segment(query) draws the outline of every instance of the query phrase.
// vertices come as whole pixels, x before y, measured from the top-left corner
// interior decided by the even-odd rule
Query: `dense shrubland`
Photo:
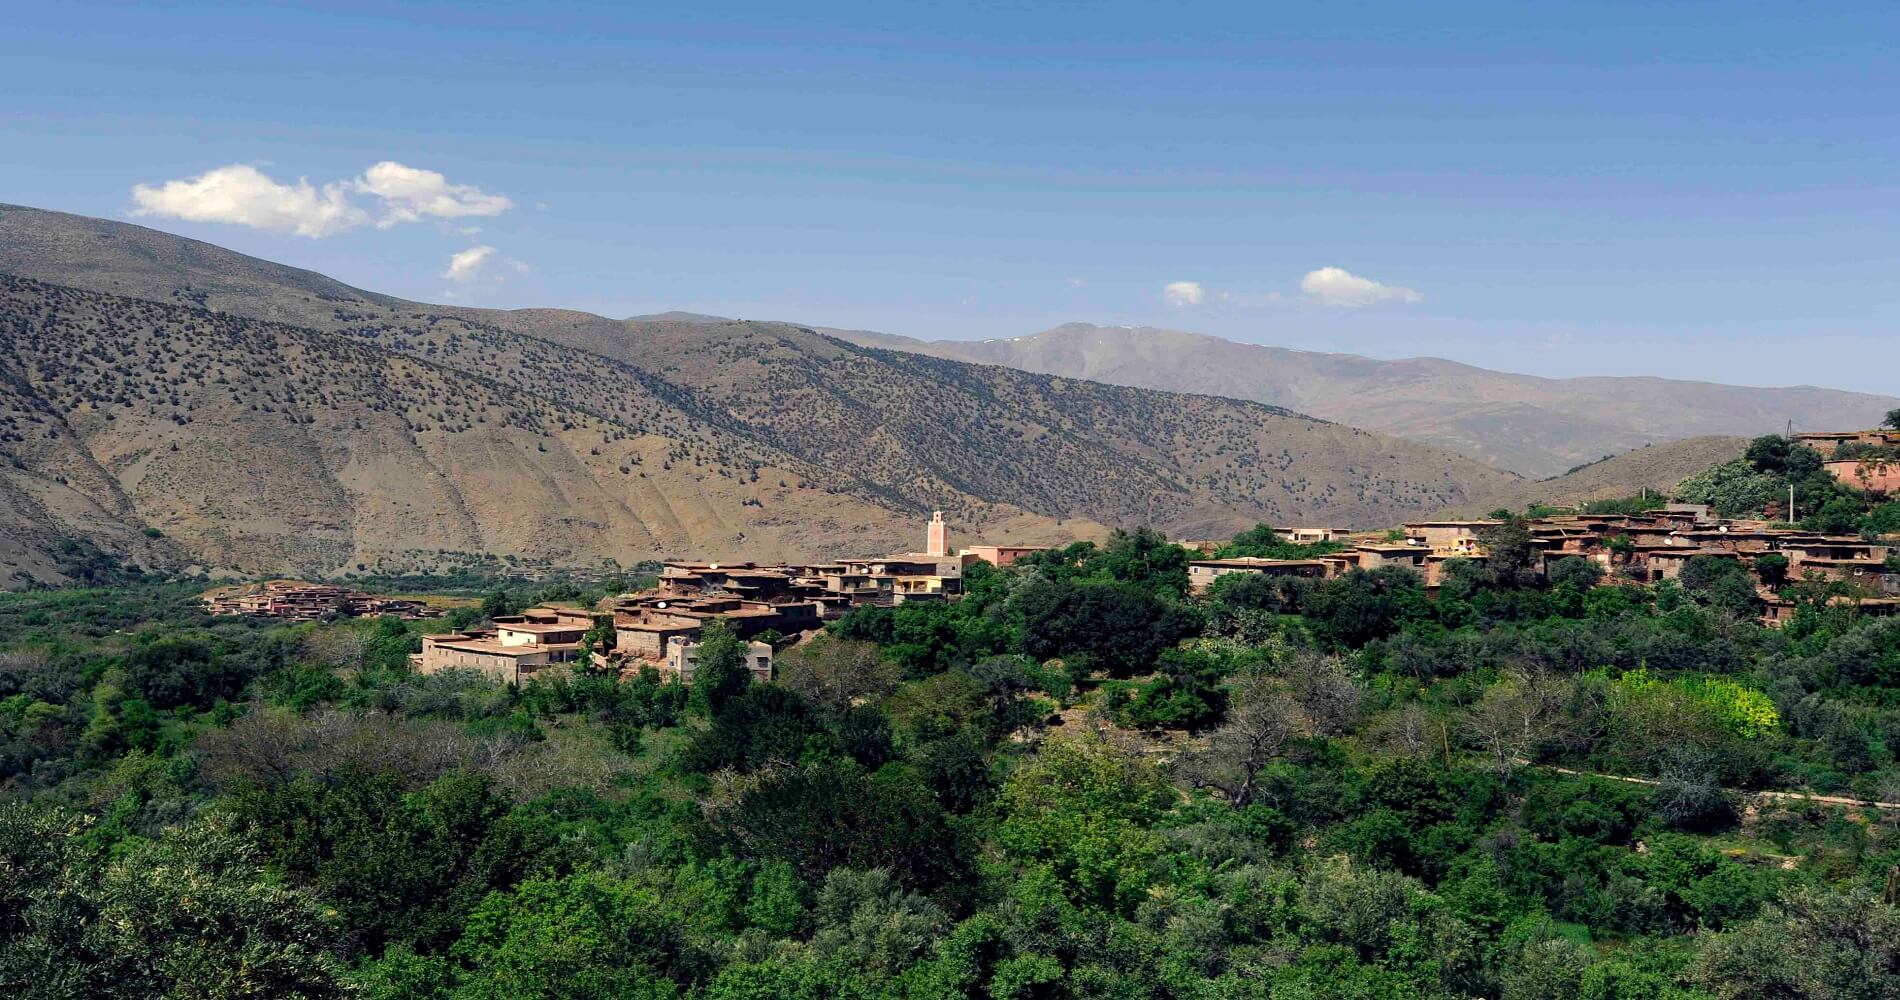
[[[1702,566],[1679,585],[1598,587],[1592,567],[1564,564],[1549,583],[1517,573],[1512,558],[1460,569],[1434,599],[1410,573],[1387,569],[1315,582],[1229,575],[1203,598],[1186,594],[1185,552],[1144,531],[970,573],[965,601],[862,609],[781,655],[779,683],[752,684],[728,635],[710,638],[693,692],[648,672],[625,682],[583,673],[511,689],[466,676],[415,677],[404,669],[416,626],[389,620],[290,626],[203,619],[183,587],[45,592],[0,596],[0,994],[36,997],[719,998],[1900,997],[1900,812],[1756,795],[1770,789],[1900,800],[1900,624],[1810,602],[1781,630],[1761,628],[1721,570]],[[491,613],[549,596],[500,589],[485,601]],[[1282,544],[1252,531],[1237,546]]]

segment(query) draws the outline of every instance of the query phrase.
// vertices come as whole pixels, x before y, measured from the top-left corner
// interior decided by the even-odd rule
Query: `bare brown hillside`
[[[1520,483],[1485,498],[1448,509],[1449,515],[1476,516],[1500,508],[1520,511],[1532,504],[1567,506],[1594,500],[1616,499],[1633,496],[1646,489],[1654,493],[1668,493],[1684,479],[1711,466],[1732,460],[1742,455],[1749,439],[1738,437],[1707,436],[1649,446],[1586,465],[1567,474],[1542,481]]]
[[[407,303],[149,229],[28,209],[0,208],[0,272],[9,273],[0,302],[8,387],[3,448],[12,465],[0,515],[21,530],[10,565],[45,579],[31,552],[76,535],[137,559],[302,575],[423,568],[480,559],[588,566],[658,557],[802,557],[909,547],[924,512],[942,507],[965,536],[1042,541],[1144,522],[1195,535],[1290,518],[1378,526],[1503,489],[1515,479],[1457,455],[1248,402],[1137,389],[860,347],[796,325],[669,317],[625,322],[558,310],[494,312]]]
[[[155,529],[202,565],[256,572],[336,573],[356,569],[415,570],[483,556],[569,566],[598,566],[666,555],[816,555],[835,551],[855,533],[884,546],[907,540],[900,513],[887,503],[826,490],[803,463],[705,424],[645,387],[637,376],[605,366],[577,371],[559,349],[524,338],[479,334],[452,322],[380,346],[367,334],[358,338],[0,277],[0,344],[8,392],[0,400],[0,429],[16,485],[54,483],[131,527]],[[9,514],[44,534],[97,535],[74,517],[9,507]],[[426,357],[481,356],[507,377],[484,380]]]

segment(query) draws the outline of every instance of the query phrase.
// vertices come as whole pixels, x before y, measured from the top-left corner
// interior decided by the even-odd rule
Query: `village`
[[[706,623],[720,618],[747,646],[744,665],[760,680],[772,679],[776,651],[860,606],[955,600],[962,592],[965,573],[978,561],[1001,569],[1050,546],[977,544],[953,549],[942,511],[928,521],[922,551],[805,565],[666,561],[652,588],[610,599],[598,608],[537,607],[495,617],[484,627],[425,636],[411,666],[421,674],[467,669],[516,684],[548,668],[591,660],[591,667],[627,673],[646,667],[690,683]],[[1528,572],[1545,579],[1560,560],[1581,559],[1602,570],[1598,586],[1641,586],[1679,579],[1694,559],[1731,560],[1749,573],[1761,602],[1763,623],[1775,627],[1791,618],[1798,604],[1779,593],[1789,582],[1823,586],[1827,603],[1852,605],[1864,616],[1891,616],[1900,610],[1900,577],[1891,560],[1899,548],[1883,541],[1805,531],[1770,518],[1787,512],[1772,508],[1760,519],[1716,518],[1705,505],[1668,503],[1637,513],[1548,512],[1516,520]],[[1200,557],[1187,561],[1191,591],[1205,595],[1221,577],[1237,574],[1327,580],[1355,571],[1397,567],[1419,574],[1429,595],[1438,592],[1461,564],[1482,566],[1492,557],[1487,545],[1506,520],[1491,518],[1414,521],[1384,532],[1308,526],[1274,527],[1278,539],[1314,550],[1304,558],[1216,557],[1224,542],[1187,540],[1177,542]],[[207,601],[211,613],[261,615],[308,621],[329,615],[441,616],[426,604],[374,596],[325,585],[276,583]],[[1828,472],[1845,484],[1874,493],[1900,492],[1900,465],[1887,457],[1900,441],[1900,431],[1798,434],[1795,439],[1823,455]]]
[[[213,615],[241,615],[276,618],[299,622],[313,622],[336,618],[393,616],[403,619],[430,619],[443,617],[443,612],[423,601],[379,596],[332,585],[288,580],[274,580],[255,585],[221,588],[207,596],[204,603],[206,612]]]

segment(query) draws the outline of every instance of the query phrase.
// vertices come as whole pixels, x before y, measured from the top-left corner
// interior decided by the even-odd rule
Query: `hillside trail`
[[[1740,796],[1751,796],[1761,800],[1797,803],[1810,803],[1900,811],[1900,802],[1869,800],[1845,796],[1823,795],[1805,792],[1770,790],[1750,790],[1726,788],[1724,790]],[[1578,770],[1551,765],[1533,765],[1543,770],[1574,776],[1583,776],[1650,786],[1658,786],[1663,783],[1656,779]]]

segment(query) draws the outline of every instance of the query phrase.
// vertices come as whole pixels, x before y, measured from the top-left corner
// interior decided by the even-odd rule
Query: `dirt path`
[[[1866,800],[1843,796],[1821,795],[1812,793],[1768,790],[1758,791],[1735,789],[1723,789],[1737,795],[1750,796],[1771,801],[1816,803],[1821,804],[1900,811],[1900,802],[1889,802]],[[1575,776],[1584,776],[1650,786],[1661,785],[1660,780],[1575,770],[1551,765],[1534,765],[1544,770]]]

